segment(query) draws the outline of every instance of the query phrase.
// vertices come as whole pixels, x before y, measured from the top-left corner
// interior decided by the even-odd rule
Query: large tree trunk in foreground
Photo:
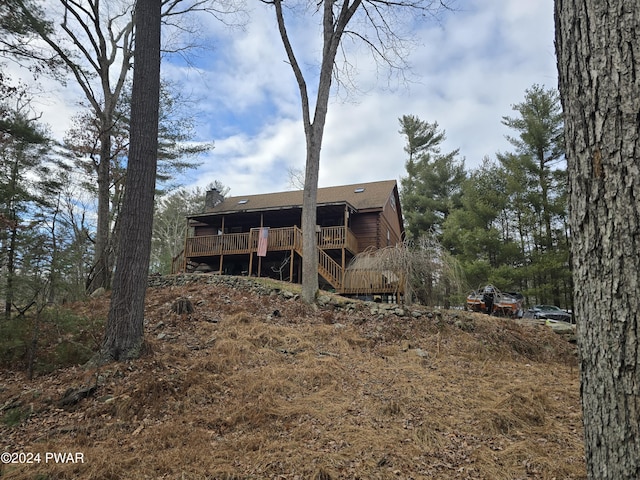
[[[565,130],[568,161],[575,307],[581,363],[582,400],[587,468],[589,479],[640,479],[640,352],[638,341],[640,330],[640,46],[640,2],[636,0],[556,0],[556,41],[560,88],[565,114]]]
[[[121,230],[109,315],[101,351],[101,361],[124,360],[140,356],[143,338],[144,303],[147,283],[150,254],[158,143],[158,120],[160,77],[160,32],[161,2],[154,0],[137,0],[136,13],[136,49],[131,107],[130,144],[125,193],[120,220]]]

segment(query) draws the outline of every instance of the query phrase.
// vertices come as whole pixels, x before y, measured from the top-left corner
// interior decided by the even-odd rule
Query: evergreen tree
[[[195,157],[213,148],[213,142],[202,143],[192,141],[195,135],[193,117],[186,109],[189,103],[174,87],[166,83],[161,85],[159,120],[157,186],[159,193],[176,187],[176,178],[187,170],[198,167]],[[109,192],[110,232],[110,244],[109,251],[115,253],[119,232],[118,214],[120,210],[124,193],[127,164],[129,151],[130,103],[130,85],[127,84],[116,109],[116,122],[112,128],[111,155],[109,172],[111,179]],[[97,181],[100,165],[98,159],[100,155],[99,149],[100,123],[89,109],[75,117],[73,126],[67,131],[64,144],[74,157],[74,163],[84,175],[83,187],[97,198]],[[109,255],[110,259],[114,260],[116,255]],[[114,268],[110,263],[109,268]]]
[[[466,176],[463,160],[458,160],[458,149],[443,155],[439,146],[445,139],[445,131],[439,131],[437,122],[431,123],[424,121],[413,115],[406,115],[399,119],[401,127],[400,133],[407,138],[405,149],[409,156],[405,166],[408,176],[401,178],[401,197],[407,230],[411,238],[418,239],[422,234],[434,232],[440,237],[444,222],[452,210],[459,206],[460,201],[461,185]]]
[[[526,91],[524,102],[512,106],[517,115],[503,117],[502,122],[517,133],[507,138],[516,150],[506,153],[498,153],[496,164],[486,158],[481,166],[470,174],[462,189],[460,208],[453,212],[444,224],[443,243],[457,257],[466,273],[471,289],[486,283],[492,283],[501,289],[523,291],[530,303],[551,303],[570,307],[571,285],[568,264],[568,241],[566,195],[566,176],[563,151],[560,141],[563,129],[558,92],[535,85]]]
[[[81,89],[98,125],[99,141],[95,148],[98,153],[93,158],[96,164],[98,198],[93,271],[90,289],[110,286],[114,252],[111,231],[112,224],[111,197],[112,176],[110,170],[114,146],[112,142],[118,120],[117,108],[133,63],[135,31],[134,1],[108,2],[97,0],[87,0],[80,2],[64,0],[51,1],[35,0],[4,0],[9,2],[9,10],[24,23],[30,36],[22,35],[0,36],[0,41],[14,58],[34,65],[39,68],[44,64],[48,66],[64,66],[65,70]],[[176,0],[161,3],[162,13],[166,24],[176,31],[189,34],[193,33],[182,18],[193,12],[208,12],[219,18],[227,14],[236,15],[239,9],[231,2],[222,5],[217,2],[204,1],[190,2]],[[183,41],[187,36],[178,35],[172,38],[179,43],[171,45],[172,50],[184,54],[193,44],[190,40],[186,46]],[[49,19],[43,21],[45,9]]]
[[[523,262],[526,266],[529,280],[526,290],[538,303],[552,303],[570,307],[570,296],[568,290],[570,271],[568,264],[566,188],[566,172],[564,152],[562,143],[563,123],[559,94],[555,89],[545,89],[539,85],[535,85],[526,90],[524,101],[513,106],[516,116],[503,118],[503,124],[514,130],[518,136],[507,138],[515,148],[515,152],[497,155],[509,180],[508,190],[514,233],[520,245]]]
[[[2,110],[3,129],[0,133],[0,265],[3,271],[2,288],[4,295],[4,312],[6,317],[10,316],[13,306],[21,301],[22,281],[32,273],[50,272],[53,267],[50,250],[40,248],[47,237],[42,232],[42,210],[46,208],[60,186],[53,178],[48,156],[49,140],[44,130],[31,115],[29,101],[19,100],[17,108],[9,108],[5,106]],[[45,269],[42,265],[43,258],[49,258],[49,264]],[[39,260],[37,264],[33,260],[36,256]]]
[[[488,283],[497,285],[504,289],[512,286],[513,279],[509,277],[516,262],[513,257],[513,240],[510,236],[507,185],[504,168],[485,157],[481,166],[471,172],[462,184],[460,208],[453,210],[443,225],[442,243],[458,260],[466,276],[469,288],[475,288]]]

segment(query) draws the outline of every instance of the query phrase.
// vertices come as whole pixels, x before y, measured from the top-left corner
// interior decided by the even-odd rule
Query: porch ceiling
[[[204,224],[214,226],[221,226],[223,217],[226,225],[231,222],[235,225],[245,225],[260,226],[262,221],[262,225],[269,226],[291,226],[300,224],[302,208],[298,206],[291,206],[289,207],[283,207],[264,209],[247,209],[242,211],[198,214],[189,216],[188,218],[191,225],[200,225]],[[347,202],[342,202],[318,206],[318,220],[329,216],[341,219]]]

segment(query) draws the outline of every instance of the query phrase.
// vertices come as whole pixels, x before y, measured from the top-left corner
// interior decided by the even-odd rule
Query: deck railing
[[[317,232],[318,254],[318,272],[341,293],[352,294],[388,293],[395,294],[402,291],[402,281],[391,271],[368,270],[364,269],[352,270],[343,270],[341,265],[334,260],[327,254],[325,250],[347,248],[353,253],[358,253],[357,239],[351,230],[343,226],[323,227]],[[257,251],[260,229],[255,227],[250,232],[229,234],[188,237],[183,257],[179,256],[174,259],[174,273],[181,269],[185,258],[189,258],[233,254],[249,254]],[[269,228],[267,251],[293,250],[302,256],[302,231],[298,226],[293,227]]]
[[[342,276],[343,270],[340,264],[336,262],[323,250],[319,248],[318,251],[318,269],[320,274],[324,277],[338,290],[342,287]]]
[[[230,234],[196,236],[187,238],[185,254],[187,258],[231,254],[243,254],[257,251],[260,228],[254,228],[251,232]],[[357,254],[357,241],[353,232],[343,226],[333,226],[331,227],[322,227],[317,234],[318,247],[322,249],[335,249],[346,248]],[[268,245],[268,251],[287,250],[302,251],[302,242],[301,231],[299,227],[269,228]]]
[[[269,231],[267,246],[267,250],[272,251],[295,249],[295,227],[285,227],[281,228],[270,228]],[[250,235],[250,243],[252,251],[257,251],[260,228],[252,228]]]
[[[348,228],[337,226],[335,227],[323,227],[317,233],[318,251],[318,271],[339,293],[356,295],[385,294],[398,294],[403,292],[403,279],[393,272],[388,270],[382,271],[374,269],[344,269],[324,250],[346,248],[357,254],[357,238]],[[185,259],[228,254],[249,254],[257,251],[260,228],[243,233],[190,237],[187,239],[185,252],[173,258],[172,272],[177,273],[182,270]],[[302,232],[300,228],[295,227],[270,228],[268,237],[267,250],[272,251],[293,250],[302,256]]]
[[[184,253],[184,248],[179,254],[172,258],[171,271],[171,273],[174,274],[182,271],[184,267],[185,258]]]
[[[317,231],[317,243],[318,247],[323,249],[336,248],[342,248],[345,244],[345,227],[341,226],[336,226],[332,227],[322,227],[318,233]]]
[[[211,256],[223,254],[248,253],[249,249],[249,233],[239,233],[235,234],[213,235],[191,237],[187,238],[185,255],[188,257],[205,256]]]
[[[358,246],[358,242],[356,237],[354,233],[349,229],[347,227],[346,232],[346,246],[345,244],[346,249],[354,253],[356,253],[360,251]]]
[[[388,271],[357,269],[352,270],[348,269],[344,271],[344,280],[341,291],[342,293],[353,294],[367,294],[371,292],[384,293],[397,293],[403,291],[402,285],[402,281],[394,272]]]

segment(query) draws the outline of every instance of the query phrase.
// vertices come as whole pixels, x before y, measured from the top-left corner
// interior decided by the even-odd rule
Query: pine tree
[[[640,76],[637,52],[640,23],[640,3],[636,0],[615,0],[604,2],[597,0],[555,0],[556,46],[561,97],[565,115],[565,140],[568,162],[571,244],[580,366],[587,477],[592,480],[634,480],[640,478],[640,295],[640,236],[640,135],[638,81]]]
[[[404,150],[410,155],[405,164],[407,175],[401,179],[401,198],[408,234],[416,240],[424,233],[434,232],[440,237],[444,222],[452,210],[460,204],[461,185],[466,175],[463,161],[458,159],[458,149],[446,154],[441,154],[440,145],[445,139],[445,131],[439,131],[437,122],[431,123],[424,121],[413,115],[406,115],[399,119],[401,127],[400,133],[406,136],[407,142]]]
[[[136,5],[137,35],[131,110],[131,140],[124,201],[121,216],[122,234],[120,238],[110,309],[100,355],[102,362],[125,360],[138,357],[142,353],[143,341],[144,302],[146,293],[150,255],[157,160],[160,81],[160,48],[161,4],[155,0],[138,0]]]

